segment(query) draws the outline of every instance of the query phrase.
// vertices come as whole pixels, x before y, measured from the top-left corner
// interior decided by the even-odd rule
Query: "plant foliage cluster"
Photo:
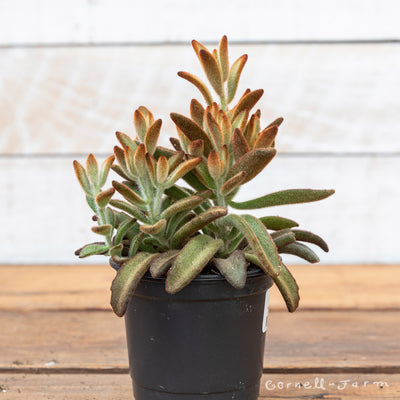
[[[328,246],[318,235],[299,229],[296,221],[276,216],[255,217],[228,212],[228,206],[242,211],[281,205],[317,201],[329,196],[335,191],[305,189],[283,190],[243,202],[235,202],[234,198],[240,187],[255,177],[269,164],[276,154],[275,141],[282,118],[278,118],[265,127],[261,126],[261,110],[253,110],[263,94],[263,89],[252,90],[247,89],[233,106],[240,76],[247,60],[247,55],[242,55],[231,65],[229,61],[227,37],[223,36],[216,50],[210,51],[198,41],[191,42],[210,86],[189,72],[178,72],[179,76],[196,86],[203,98],[203,104],[194,98],[190,103],[190,117],[171,112],[171,118],[176,126],[179,139],[171,138],[172,150],[157,145],[162,123],[160,119],[155,120],[151,112],[141,105],[134,113],[134,125],[137,136],[133,139],[121,132],[116,133],[120,146],[114,146],[114,153],[100,165],[92,154],[88,156],[85,167],[74,160],[75,173],[86,195],[87,202],[95,214],[93,219],[98,224],[91,231],[102,236],[104,240],[86,245],[75,252],[80,258],[101,253],[110,257],[118,272],[112,284],[111,306],[117,315],[124,316],[130,297],[141,279],[149,270],[154,279],[166,275],[166,289],[171,295],[189,284],[194,277],[203,272],[219,272],[238,290],[245,286],[248,265],[258,266],[275,281],[291,313],[297,308],[299,301],[298,286],[279,255],[283,253],[296,255],[312,263],[319,261],[318,257],[306,243],[313,243],[328,252]],[[122,178],[114,181],[111,188],[103,189],[111,169]]]

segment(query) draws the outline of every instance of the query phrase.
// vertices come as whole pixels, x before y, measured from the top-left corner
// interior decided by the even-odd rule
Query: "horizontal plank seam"
[[[354,373],[365,374],[400,374],[400,365],[386,366],[352,366],[348,367],[332,366],[321,366],[323,365],[311,367],[303,366],[297,367],[288,367],[284,366],[278,367],[267,367],[263,368],[263,374],[280,374],[284,375],[299,374],[350,374]],[[116,367],[106,367],[102,368],[88,367],[21,367],[0,367],[0,374],[25,374],[29,373],[38,374],[129,374],[129,368],[120,366]]]
[[[368,151],[362,152],[336,152],[315,151],[311,152],[279,152],[276,157],[282,157],[293,158],[297,157],[332,158],[369,158],[374,157],[395,158],[400,156],[400,152],[372,152]],[[0,159],[65,159],[86,157],[88,153],[7,153],[3,154],[0,154]],[[107,153],[93,153],[96,157],[103,158],[107,157],[113,153],[111,152]]]
[[[0,45],[0,49],[25,48],[54,48],[77,47],[141,47],[150,46],[154,47],[175,46],[187,46],[190,40],[183,40],[181,41],[127,41],[105,42],[93,42],[89,41],[83,42],[36,43],[4,43]],[[272,40],[230,40],[230,45],[244,45],[249,46],[256,45],[314,45],[318,44],[327,45],[361,45],[365,44],[369,45],[374,44],[378,45],[383,44],[396,44],[400,43],[400,38],[389,37],[381,39],[323,39],[319,40],[311,39],[296,40],[292,39]],[[217,45],[218,41],[201,41],[206,45]]]
[[[94,312],[107,313],[111,312],[111,308],[101,307],[87,307],[89,308],[65,307],[59,306],[56,308],[44,308],[38,307],[26,308],[24,307],[0,306],[0,312],[21,313],[29,313],[38,312],[42,313],[46,312],[49,313],[58,313],[62,312],[67,313],[87,313]],[[367,313],[374,312],[400,312],[400,307],[392,307],[378,306],[362,308],[360,307],[342,307],[338,306],[330,307],[306,307],[308,306],[299,308],[296,312],[296,314],[310,312],[344,312],[342,313],[363,312]],[[275,313],[282,313],[286,314],[288,311],[283,307],[271,306],[268,311]]]

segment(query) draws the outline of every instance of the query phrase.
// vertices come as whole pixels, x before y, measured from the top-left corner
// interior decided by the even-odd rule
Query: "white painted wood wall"
[[[178,69],[202,73],[189,44],[191,39],[214,43],[225,33],[231,41],[231,58],[246,52],[250,55],[242,80],[242,88],[265,88],[261,104],[265,124],[280,115],[286,118],[277,144],[280,154],[263,175],[243,188],[239,198],[244,199],[285,188],[335,188],[337,194],[319,203],[277,208],[268,212],[294,218],[305,228],[321,234],[330,243],[331,253],[320,254],[322,263],[400,263],[399,229],[400,221],[400,3],[395,0],[286,0],[214,1],[191,2],[183,1],[85,0],[56,1],[0,0],[0,222],[0,263],[74,263],[73,250],[97,238],[90,231],[90,214],[72,170],[72,159],[83,160],[89,151],[105,157],[116,143],[114,133],[117,129],[133,135],[132,112],[143,103],[164,120],[164,145],[175,130],[168,118],[170,110],[188,114],[188,101],[198,93],[191,86],[176,76]],[[106,262],[102,257],[84,262]]]

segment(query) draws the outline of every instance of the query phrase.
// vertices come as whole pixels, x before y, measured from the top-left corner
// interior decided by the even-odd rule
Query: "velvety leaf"
[[[132,178],[119,166],[114,164],[114,165],[111,166],[111,169],[119,175],[126,180],[131,180]]]
[[[267,216],[265,217],[258,218],[266,227],[268,229],[277,231],[283,229],[291,228],[299,226],[298,223],[292,220],[285,218],[277,216]]]
[[[146,172],[146,161],[145,157],[146,153],[146,148],[144,143],[141,143],[134,154],[134,163],[137,174],[141,177],[145,176]]]
[[[164,218],[167,219],[171,217],[177,213],[182,211],[191,210],[203,202],[203,198],[199,196],[188,196],[190,197],[183,198],[173,203],[161,213],[160,218]]]
[[[215,150],[212,150],[209,155],[207,165],[209,173],[213,180],[218,181],[223,171],[223,166],[218,154]]]
[[[105,208],[108,204],[115,192],[115,190],[114,188],[110,188],[106,190],[101,192],[96,196],[95,200],[97,205],[101,208]]]
[[[147,129],[144,140],[147,152],[153,155],[155,151],[161,128],[162,124],[162,120],[158,119]]]
[[[221,189],[221,193],[225,196],[229,194],[243,183],[246,177],[246,171],[242,171],[240,172],[229,179],[222,185]]]
[[[286,303],[287,308],[289,312],[294,312],[298,307],[300,298],[299,295],[299,289],[297,284],[291,273],[283,263],[281,263],[281,272],[279,276],[273,278],[273,279]],[[262,269],[262,264],[254,254],[245,253],[246,260],[253,264],[258,266]]]
[[[214,239],[206,235],[198,235],[189,241],[178,255],[174,261],[172,267],[169,271],[166,281],[166,288],[167,292],[172,294],[177,292],[190,283],[193,278],[198,275],[223,245],[223,241],[219,239]]]
[[[191,187],[200,192],[201,191],[205,191],[209,189],[208,187],[201,183],[193,171],[191,171],[181,178],[191,186]]]
[[[110,257],[114,258],[119,257],[121,256],[123,248],[123,246],[121,243],[117,245],[114,245],[111,249],[110,247],[109,253]]]
[[[302,189],[290,189],[272,193],[261,197],[243,202],[230,202],[230,204],[233,208],[240,209],[255,209],[274,206],[292,204],[311,202],[321,200],[328,197],[334,193],[334,190],[324,190]]]
[[[117,146],[114,146],[114,154],[116,159],[119,164],[120,167],[123,171],[125,174],[127,171],[127,165],[125,159],[125,154],[124,150]]]
[[[171,137],[170,139],[169,137],[170,142],[176,151],[181,151],[183,150],[181,145],[178,139],[176,138]]]
[[[92,232],[93,232],[100,235],[107,236],[112,233],[113,228],[111,225],[107,224],[103,225],[101,225],[95,226],[91,228]]]
[[[211,105],[213,101],[212,96],[207,87],[198,77],[190,73],[182,71],[178,71],[178,76],[188,81],[194,85],[201,93],[205,100],[207,104]]]
[[[219,258],[214,258],[213,263],[230,284],[237,289],[241,289],[245,286],[247,275],[247,269],[248,263],[243,252],[239,250],[235,250],[229,257],[225,259]]]
[[[82,188],[85,192],[87,195],[92,196],[93,194],[92,187],[85,170],[83,166],[77,161],[75,160],[73,163],[74,170],[77,178]]]
[[[167,159],[165,156],[161,156],[158,158],[156,172],[157,180],[158,184],[164,184],[167,179],[169,172],[169,164]]]
[[[236,106],[234,110],[234,114],[233,119],[241,112],[244,110],[248,110],[250,111],[263,95],[264,91],[263,89],[259,89],[252,91],[243,97]]]
[[[92,153],[88,155],[86,162],[86,170],[89,178],[95,187],[98,187],[99,169],[97,161],[94,155]]]
[[[154,123],[154,119],[153,115],[150,111],[150,110],[143,106],[141,106],[140,105],[139,110],[142,114],[144,116],[147,127],[153,124]]]
[[[213,116],[212,116],[210,112],[206,113],[206,121],[207,127],[210,133],[211,138],[214,146],[214,149],[218,150],[222,147],[223,143],[223,138],[221,130],[219,126]]]
[[[115,157],[116,156],[112,155],[105,159],[100,168],[99,177],[99,188],[102,188],[104,185],[106,181],[111,167],[115,159]]]
[[[195,99],[192,99],[190,105],[190,111],[191,119],[195,122],[201,127],[203,126],[204,119],[204,115],[205,111],[203,107],[200,102]],[[211,103],[209,104],[212,104],[212,100],[211,98]]]
[[[269,127],[275,126],[279,127],[282,123],[285,120],[281,117],[279,117],[267,126],[266,129],[271,128]]]
[[[272,238],[274,242],[276,247],[279,249],[281,249],[287,245],[295,242],[296,238],[293,232],[289,229],[282,229],[282,230],[274,232],[271,234],[271,238]]]
[[[97,214],[98,212],[97,206],[95,200],[92,196],[87,195],[86,198],[86,200],[89,206],[94,213]],[[97,215],[94,217],[98,218]]]
[[[112,206],[116,208],[124,211],[131,215],[137,219],[142,222],[147,223],[148,221],[146,217],[142,211],[136,206],[132,205],[134,204],[129,204],[121,200],[118,200],[112,199],[109,204]]]
[[[328,252],[329,248],[326,242],[319,236],[313,233],[308,231],[300,230],[293,229],[292,232],[295,234],[296,240],[311,243],[316,245],[326,252]]]
[[[172,263],[178,254],[180,252],[177,250],[171,250],[164,252],[157,255],[158,256],[152,260],[150,267],[150,272],[153,278],[158,278],[167,272]]]
[[[256,149],[249,152],[237,160],[232,167],[229,172],[227,178],[229,179],[237,174],[242,171],[246,171],[246,177],[243,183],[245,183],[253,179],[256,175],[262,171],[265,167],[273,158],[276,154],[276,150],[271,148],[266,149]]]
[[[94,255],[101,255],[106,254],[109,248],[105,243],[95,242],[97,243],[93,243],[86,245],[80,249],[75,252],[75,254],[79,256],[79,258],[83,258]]]
[[[122,317],[125,313],[131,297],[137,285],[149,268],[151,262],[156,256],[156,254],[150,254],[141,252],[127,262],[119,269],[115,278],[112,283],[111,288],[112,293],[111,298],[111,306],[116,315]]]
[[[278,128],[277,126],[274,126],[267,128],[261,132],[259,134],[255,142],[254,147],[255,148],[265,148],[272,147],[278,132]]]
[[[222,97],[224,96],[223,84],[221,71],[217,61],[213,55],[207,50],[201,49],[199,52],[199,58],[205,73],[211,85],[219,96]]]
[[[233,99],[236,93],[237,88],[240,77],[241,74],[245,64],[247,62],[248,56],[245,54],[240,57],[235,61],[230,69],[228,79],[228,85],[227,83],[228,90],[228,94],[227,103],[229,104]]]
[[[207,50],[207,48],[201,43],[195,40],[192,40],[192,46],[196,54],[200,61],[200,50]]]
[[[135,256],[138,251],[140,246],[142,243],[143,237],[146,235],[142,232],[140,232],[134,236],[131,240],[131,242],[128,253],[128,256],[131,257]]]
[[[166,227],[166,222],[168,222],[164,219],[160,219],[159,221],[154,224],[150,225],[151,224],[146,224],[140,225],[140,228],[141,232],[152,235],[157,235],[162,234]]]
[[[123,148],[127,147],[131,148],[133,152],[136,151],[137,145],[138,144],[127,135],[121,132],[117,131],[116,134],[116,136],[118,140]]]
[[[122,195],[127,201],[136,206],[144,206],[146,205],[146,201],[134,191],[126,185],[122,184],[117,181],[112,181],[112,184],[116,191]]]
[[[239,113],[236,116],[232,121],[232,128],[234,131],[237,127],[240,131],[242,131],[247,123],[247,121],[249,114],[249,110],[244,110]]]
[[[188,148],[189,153],[194,156],[199,157],[203,157],[204,153],[204,144],[203,140],[196,140],[191,142]]]
[[[144,142],[145,136],[147,129],[147,125],[146,120],[142,112],[138,109],[134,112],[133,122],[134,120],[134,125],[137,135],[141,142]]]
[[[221,40],[219,46],[219,57],[222,75],[222,78],[224,82],[228,79],[229,71],[229,63],[228,46],[228,42],[227,37],[228,36],[224,35]]]
[[[146,160],[147,174],[150,178],[152,184],[155,188],[157,186],[156,177],[156,162],[154,156],[153,157],[150,153],[146,153],[145,158]]]
[[[278,276],[280,272],[280,266],[281,262],[275,245],[265,226],[256,218],[250,215],[244,215],[240,216],[235,214],[230,214],[220,221],[229,226],[233,226],[243,234],[252,250],[262,264],[261,268],[272,277]]]
[[[177,181],[184,176],[202,162],[202,158],[198,157],[183,162],[171,173],[166,182],[165,186],[169,187],[173,185]]]
[[[233,149],[235,160],[238,160],[250,151],[250,149],[247,142],[245,138],[241,132],[240,129],[236,128],[233,133],[232,141]]]
[[[129,230],[131,229],[137,224],[136,219],[128,219],[124,221],[118,226],[118,228],[114,238],[114,243],[115,245],[119,245],[122,241]]]
[[[301,243],[297,242],[290,244],[280,249],[279,250],[280,253],[289,254],[297,256],[311,263],[317,263],[320,261],[319,258],[316,253],[307,246]]]
[[[135,152],[129,147],[125,147],[124,150],[124,154],[125,164],[127,167],[127,171],[132,175],[130,176],[134,176],[138,175],[138,171],[136,170],[135,161],[135,155],[137,151],[137,148]],[[144,146],[143,143],[142,146]]]
[[[207,156],[212,149],[212,145],[207,135],[202,128],[190,119],[182,115],[175,113],[171,113],[170,116],[173,121],[189,140],[192,141],[201,139],[204,143],[205,153]]]
[[[227,115],[223,112],[221,120],[221,129],[223,137],[224,144],[229,145],[231,142],[232,132],[232,128],[231,123]]]
[[[171,248],[178,248],[182,243],[204,227],[213,221],[226,215],[228,210],[224,207],[214,206],[205,211],[192,219],[184,225],[176,232],[172,238],[171,243]]]

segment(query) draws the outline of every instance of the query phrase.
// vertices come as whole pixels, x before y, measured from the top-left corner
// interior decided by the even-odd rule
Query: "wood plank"
[[[68,5],[38,0],[34,5],[27,0],[17,3],[10,0],[3,0],[1,4],[0,23],[3,28],[1,43],[6,44],[33,43],[73,43],[156,42],[184,40],[188,41],[194,36],[204,40],[215,40],[227,31],[235,40],[300,40],[387,39],[398,38],[398,3],[394,0],[374,0],[328,1],[308,0],[300,2],[285,0],[279,2],[257,0],[244,7],[240,1],[221,0],[217,2],[205,0],[200,3],[191,2],[183,7],[181,1],[177,0],[166,2],[155,0],[139,3],[133,3],[128,0],[119,0],[115,2],[108,0],[82,2],[78,0],[69,1]]]
[[[0,310],[8,311],[63,310],[110,310],[109,300],[110,296],[110,283],[115,274],[113,269],[105,265],[26,266],[18,265],[0,266]],[[332,266],[320,265],[294,265],[289,267],[299,284],[301,297],[300,310],[372,310],[400,310],[400,293],[398,286],[400,275],[400,265],[336,265]],[[285,305],[279,292],[273,287],[270,299],[270,310],[286,310]],[[371,287],[373,281],[373,296]]]
[[[400,157],[292,157],[278,156],[261,175],[244,186],[237,199],[244,200],[278,190],[297,187],[336,188],[336,195],[318,203],[297,205],[256,211],[253,215],[282,215],[296,220],[303,229],[310,230],[324,237],[332,250],[328,253],[318,252],[322,263],[371,263],[380,264],[385,263],[400,264],[396,226],[400,226],[400,215],[397,210],[400,187],[394,184],[396,171],[400,171]],[[73,252],[84,244],[98,240],[98,236],[91,232],[91,212],[85,202],[83,193],[73,173],[72,156],[64,158],[0,159],[0,170],[8,172],[0,174],[0,187],[4,188],[0,200],[1,220],[6,229],[0,230],[0,264],[72,264],[78,262]],[[103,256],[82,261],[82,263],[107,263]],[[289,264],[295,261],[293,257],[284,257]]]
[[[400,374],[339,374],[317,375],[282,374],[263,374],[259,399],[266,399],[285,398],[306,400],[317,399],[348,400],[358,398],[366,400],[371,399],[398,399],[400,391]],[[103,400],[126,399],[133,398],[130,378],[128,374],[75,374],[71,375],[53,374],[0,374],[0,385],[2,398],[7,399],[20,400],[24,399],[37,400],[48,398],[55,400],[87,400],[92,399]]]
[[[2,68],[2,89],[0,94],[2,129],[0,140],[0,153],[10,154],[69,153],[110,152],[116,143],[114,132],[118,130],[133,135],[132,116],[134,109],[143,104],[147,106],[164,121],[161,143],[167,145],[169,137],[175,135],[175,128],[169,118],[170,111],[188,113],[188,103],[193,96],[199,97],[196,89],[175,75],[178,70],[189,70],[203,77],[203,72],[189,45],[183,46],[140,46],[107,48],[7,49],[0,50],[0,64]],[[395,44],[375,45],[236,45],[231,48],[231,59],[248,52],[249,60],[242,78],[241,91],[248,87],[266,89],[260,104],[265,125],[280,115],[285,118],[278,141],[278,149],[282,152],[400,152],[400,142],[395,127],[400,125],[399,107],[400,95],[392,89],[400,86],[400,75],[396,72],[400,61],[400,47]]]
[[[354,311],[350,312],[336,311],[302,311],[292,314],[286,312],[272,311],[269,316],[264,363],[266,371],[275,372],[283,370],[287,372],[297,371],[297,373],[314,371],[337,372],[363,372],[373,371],[377,373],[400,372],[399,325],[400,311]],[[42,311],[22,312],[0,311],[0,372],[58,372],[67,371],[72,372],[87,371],[100,372],[105,371],[126,372],[128,364],[125,341],[124,322],[109,311],[62,311],[46,312]]]

